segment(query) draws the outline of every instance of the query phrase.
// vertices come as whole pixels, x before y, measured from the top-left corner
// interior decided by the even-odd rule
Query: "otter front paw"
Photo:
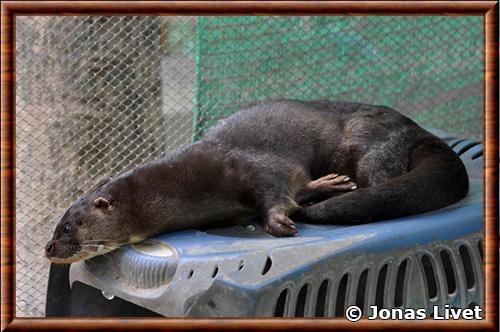
[[[274,208],[269,211],[266,220],[265,218],[265,223],[264,228],[266,232],[270,234],[278,237],[285,236],[292,236],[297,234],[297,230],[295,226],[293,221],[289,218],[283,210],[276,208]]]

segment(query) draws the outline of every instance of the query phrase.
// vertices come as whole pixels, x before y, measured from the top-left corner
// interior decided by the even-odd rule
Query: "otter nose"
[[[50,255],[54,252],[55,246],[55,245],[54,241],[49,241],[49,242],[46,246],[46,255],[48,256],[52,256]]]

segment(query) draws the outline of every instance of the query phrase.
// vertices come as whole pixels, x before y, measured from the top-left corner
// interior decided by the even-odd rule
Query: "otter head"
[[[52,238],[45,247],[45,253],[49,260],[55,263],[71,263],[109,252],[124,244],[143,240],[140,236],[130,236],[134,231],[130,222],[130,214],[129,189],[126,181],[122,179],[117,179],[103,184],[96,189],[77,200],[65,213],[57,225]]]

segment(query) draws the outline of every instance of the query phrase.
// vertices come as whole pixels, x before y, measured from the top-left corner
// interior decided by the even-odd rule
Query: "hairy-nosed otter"
[[[467,195],[468,179],[465,168],[459,158],[443,141],[421,128],[410,119],[387,107],[347,102],[282,100],[256,103],[223,120],[209,131],[201,140],[177,151],[168,157],[133,169],[110,179],[82,197],[68,209],[57,226],[53,238],[46,246],[46,255],[52,261],[58,263],[70,263],[107,252],[127,243],[137,242],[154,235],[173,230],[205,226],[246,216],[257,215],[262,217],[267,232],[276,236],[290,236],[297,232],[290,215],[306,222],[356,224],[424,212],[443,207],[457,201]]]

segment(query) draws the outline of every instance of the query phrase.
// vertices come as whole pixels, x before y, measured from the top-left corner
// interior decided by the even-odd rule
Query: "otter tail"
[[[468,178],[466,170],[461,160],[444,142],[435,140],[427,140],[415,145],[409,160],[409,172],[384,183],[361,189],[339,196],[333,197],[298,211],[298,216],[306,222],[328,224],[357,224],[388,219],[425,212],[441,208],[451,204],[461,199],[468,193]]]

